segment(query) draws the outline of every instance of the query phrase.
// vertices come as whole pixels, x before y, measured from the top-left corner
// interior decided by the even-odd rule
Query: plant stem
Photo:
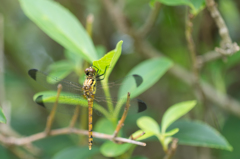
[[[58,104],[59,97],[62,89],[62,85],[60,84],[59,83],[57,93],[56,100],[52,109],[49,116],[48,117],[45,131],[46,135],[49,135],[52,125],[54,119]]]
[[[104,88],[103,86],[104,93],[107,98],[106,97],[108,109],[110,115],[113,115],[113,104],[111,100],[111,96],[108,85],[108,78],[107,80],[106,76],[104,80],[102,80],[102,85],[106,86]]]
[[[127,98],[127,102],[125,107],[124,112],[122,116],[122,117],[118,123],[118,124],[115,131],[113,135],[113,138],[115,138],[118,134],[120,130],[124,124],[125,118],[126,120],[127,115],[130,105],[130,93],[128,93]]]
[[[86,26],[86,30],[89,36],[92,37],[92,27],[94,19],[94,18],[93,14],[89,14],[87,17]]]
[[[0,142],[10,145],[16,145],[20,146],[28,144],[41,139],[48,137],[44,131],[39,133],[31,135],[32,136],[18,138],[12,137],[6,137],[1,134],[0,135]],[[72,134],[70,133],[77,134],[88,135],[88,131],[86,130],[82,130],[74,128],[62,128],[60,129],[50,130],[49,136],[54,136],[68,134]],[[142,146],[146,146],[146,143],[141,142],[129,139],[118,137],[116,137],[115,140],[119,142],[125,143],[129,143]],[[111,140],[112,140],[112,135],[105,134],[101,133],[93,132],[93,137],[96,138]]]
[[[160,2],[155,2],[155,4],[154,8],[151,12],[146,20],[146,21],[143,26],[139,29],[137,34],[142,36],[143,39],[147,34],[148,33],[150,32],[157,19],[159,12],[160,12],[161,4]]]
[[[194,76],[193,81],[193,87],[195,88],[196,96],[200,102],[204,104],[206,100],[205,100],[206,98],[204,93],[201,87],[199,80],[199,70],[197,60],[196,50],[194,41],[192,36],[193,24],[194,14],[193,16],[190,12],[189,15],[187,12],[186,17],[186,28],[185,33],[188,47],[191,59],[192,65],[192,71]]]

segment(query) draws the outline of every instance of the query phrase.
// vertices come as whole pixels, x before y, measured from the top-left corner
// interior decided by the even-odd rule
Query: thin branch
[[[13,136],[17,138],[20,138],[21,136],[21,135],[17,133],[19,132],[14,131],[9,125],[5,124],[1,124],[0,135],[0,140],[1,142],[1,138],[10,137],[10,136],[12,137]],[[28,144],[28,145],[23,146],[24,149],[29,152],[35,156],[38,156],[39,155],[41,150],[33,145],[32,144]]]
[[[172,142],[171,146],[164,158],[165,159],[171,159],[175,153],[176,150],[178,145],[177,146],[178,140],[179,139],[174,138]]]
[[[217,25],[219,29],[219,35],[221,36],[222,40],[222,42],[227,44],[228,43],[232,43],[232,41],[229,34],[228,29],[221,15],[216,6],[216,2],[215,4],[214,0],[206,0],[207,7],[209,11],[210,12],[212,17],[214,18],[215,22]]]
[[[48,137],[44,130],[43,132],[38,133],[30,136],[21,138],[9,137],[5,137],[0,134],[0,142],[10,145],[16,145],[20,146],[24,145],[29,144],[35,141]],[[63,129],[58,129],[52,130],[49,132],[49,136],[54,136],[67,134],[71,134],[71,133],[75,134],[88,135],[88,131],[86,130],[82,130],[74,128],[61,128]],[[146,143],[136,141],[129,139],[118,137],[116,137],[115,140],[119,142],[135,144],[135,145],[146,146]],[[93,132],[93,137],[98,138],[110,140],[112,140],[113,137],[114,136],[101,133]]]
[[[226,94],[219,93],[219,92],[206,82],[200,82],[201,86],[205,95],[206,95],[206,99],[210,100],[218,106],[230,112],[235,115],[240,117],[240,103],[236,100]],[[153,58],[161,56],[164,56],[164,54],[157,50],[149,44],[146,40],[141,38],[142,37],[134,37],[134,34],[132,35],[135,41],[135,44],[137,51],[147,58]],[[193,77],[193,75],[181,66],[177,64],[175,64],[169,71],[170,73],[185,83],[189,85],[192,85]],[[110,14],[110,13],[114,11],[111,10],[120,10],[115,7],[111,8],[106,5],[106,3],[112,3],[112,1],[110,0],[102,0],[105,2],[104,4],[109,14],[112,20],[116,20],[117,18],[114,14]],[[128,33],[120,29],[122,26],[120,27],[117,22],[116,24],[115,22],[116,28],[117,28],[125,33]],[[123,16],[122,12],[118,11],[118,14],[122,14],[117,16],[123,17]],[[124,29],[127,30],[133,30],[135,29],[127,28],[129,29]],[[124,28],[126,27],[128,26],[124,26]]]
[[[70,122],[70,123],[69,127],[72,128],[73,128],[79,115],[79,111],[80,107],[81,106],[77,105],[75,110],[74,113],[74,114]]]
[[[205,103],[205,99],[206,99],[205,95],[202,89],[199,80],[200,82],[199,75],[199,70],[197,60],[197,56],[196,49],[192,34],[193,26],[193,22],[194,17],[191,13],[187,13],[186,16],[186,21],[185,23],[186,27],[185,34],[190,55],[192,64],[192,70],[194,77],[193,81],[193,85],[196,96],[199,100],[201,103]]]
[[[29,151],[30,150],[26,147],[29,147],[30,144],[26,145],[23,146],[24,149],[27,149],[25,150],[21,149],[20,148],[13,145],[11,145],[6,142],[2,142],[2,146],[3,146],[9,149],[9,151],[10,151],[20,159],[35,159],[32,154],[37,155],[35,154],[31,151]],[[0,141],[6,141],[7,137],[2,134],[0,134]],[[31,155],[26,152],[26,150],[27,150],[31,153]]]
[[[124,111],[124,112],[119,122],[118,123],[118,124],[115,131],[114,130],[113,139],[118,135],[118,134],[120,130],[124,124],[125,118],[126,120],[127,115],[130,105],[130,93],[128,92],[126,105]]]
[[[205,63],[215,60],[216,60],[223,57],[222,56],[222,55],[215,51],[209,51],[209,52],[202,54],[204,55],[199,55],[197,58],[197,64],[200,69]]]
[[[129,28],[127,24],[127,21],[121,10],[121,8],[115,6],[118,6],[116,5],[111,1],[109,0],[102,0],[102,1],[106,8],[109,13],[110,14],[115,18],[113,19],[112,19],[116,26],[118,26],[118,28],[121,32],[125,33],[129,32]]]
[[[135,140],[144,135],[146,133],[144,132],[143,132],[137,136],[133,137],[132,134],[130,138],[133,140]]]
[[[217,8],[216,4],[214,0],[206,0],[207,7],[212,16],[216,23],[219,30],[219,34],[221,37],[221,39],[220,48],[216,47],[215,50],[216,51],[212,51],[199,57],[198,60],[201,67],[204,63],[205,63],[222,57],[231,55],[235,53],[240,50],[240,49],[237,43],[233,43],[229,34],[228,28],[227,27],[220,13]]]
[[[56,100],[52,109],[49,116],[48,116],[45,132],[48,136],[49,135],[52,125],[55,115],[57,109],[58,101],[62,88],[62,85],[60,84],[59,83],[57,93]]]
[[[156,21],[159,13],[160,12],[161,4],[162,3],[156,2],[155,1],[155,5],[154,8],[149,15],[145,23],[137,32],[137,34],[143,38],[144,37],[150,32]]]
[[[93,14],[89,14],[87,17],[86,25],[86,29],[89,36],[92,37],[92,27],[94,19],[94,15]]]

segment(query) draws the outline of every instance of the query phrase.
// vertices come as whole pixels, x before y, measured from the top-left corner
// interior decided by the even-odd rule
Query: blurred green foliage
[[[210,16],[203,1],[197,4],[185,3],[177,3],[173,6],[162,5],[160,12],[155,24],[145,39],[158,50],[169,58],[147,59],[137,51],[133,38],[117,30],[100,0],[76,1],[59,0],[57,6],[52,6],[52,1],[45,2],[50,5],[40,6],[46,1],[15,0],[1,1],[0,12],[4,17],[5,77],[6,97],[11,103],[11,117],[9,122],[15,131],[24,136],[30,135],[44,130],[47,116],[46,110],[39,107],[31,100],[36,92],[46,90],[28,77],[27,72],[30,68],[36,68],[45,71],[50,71],[51,76],[58,76],[62,78],[68,77],[75,82],[82,81],[84,76],[84,69],[95,60],[100,59],[104,53],[115,49],[118,41],[123,40],[122,47],[122,53],[115,65],[109,78],[114,81],[127,75],[133,67],[142,65],[148,61],[152,66],[142,68],[137,71],[142,74],[153,73],[147,75],[152,81],[139,95],[148,105],[148,110],[143,113],[129,116],[126,120],[121,135],[126,137],[138,130],[136,120],[144,115],[149,116],[161,124],[161,119],[168,106],[181,101],[193,100],[195,98],[193,89],[168,73],[163,76],[173,63],[179,64],[191,71],[191,63],[185,38],[185,23],[186,9],[189,5],[195,15],[193,35],[198,54],[202,55],[218,46],[220,39],[216,25]],[[83,151],[85,156],[98,159],[105,158],[102,154],[109,153],[117,154],[120,152],[106,151],[113,143],[108,141],[103,144],[104,140],[94,139],[93,152],[86,151],[86,143],[75,135],[62,135],[48,138],[32,143],[42,151],[34,158],[60,158],[70,154],[78,156]],[[214,127],[217,125],[213,122],[217,119],[219,126],[218,131],[226,138],[233,147],[233,152],[228,152],[224,150],[214,149],[206,155],[210,158],[237,159],[239,155],[239,133],[236,133],[239,128],[239,119],[210,103],[208,103],[209,109],[202,110],[198,104],[186,118],[200,119]],[[240,101],[239,85],[239,70],[240,54],[236,53],[232,56],[210,62],[204,65],[201,71],[201,79],[213,85],[216,90],[230,95]],[[132,0],[119,3],[128,19],[128,23],[136,28],[140,28],[145,22],[152,9],[151,5],[157,1],[165,3],[161,0],[143,1]],[[218,0],[219,8],[229,29],[230,34],[233,40],[239,43],[240,37],[239,7],[240,2],[236,0]],[[134,158],[159,158],[165,155],[157,140],[157,138],[146,139],[147,147],[123,145],[121,151],[133,156],[139,156]],[[216,136],[216,131],[205,124],[192,121],[180,121],[172,124],[170,128],[180,128],[180,132],[173,136],[189,135],[187,130],[186,126],[195,126],[202,127],[198,132],[194,128],[192,133],[205,135],[207,131]],[[72,116],[66,114],[58,113],[53,128],[66,127]],[[179,146],[176,158],[182,158],[186,156],[193,159],[200,155],[202,151],[198,148],[190,154],[183,151],[189,147]],[[87,17],[90,13],[94,15],[92,41],[84,30]],[[0,149],[1,159],[15,158],[14,153],[1,145]],[[95,126],[97,131],[102,132],[113,129],[101,125],[99,116],[93,116]],[[218,143],[229,144],[221,138],[212,138]],[[157,60],[167,61],[168,64],[157,65]],[[203,143],[198,146],[203,146],[209,139],[197,141]],[[35,7],[29,7],[29,3],[36,3]],[[55,27],[59,24],[63,25],[63,28]],[[197,136],[188,140],[198,140]],[[66,16],[59,16],[62,11]],[[31,20],[24,14],[23,9]],[[181,139],[180,143],[187,143]],[[72,147],[75,145],[82,145],[79,147]],[[223,147],[226,149],[231,147]]]

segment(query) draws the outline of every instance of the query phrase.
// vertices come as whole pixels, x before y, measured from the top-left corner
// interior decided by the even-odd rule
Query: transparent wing
[[[60,94],[58,105],[58,112],[66,113],[69,114],[73,114],[76,107],[76,105],[80,105],[88,107],[87,106],[87,101],[83,96],[82,86],[80,84],[65,80],[55,77],[51,76],[46,73],[43,72],[36,69],[32,69],[28,71],[29,76],[38,83],[44,87],[50,90],[57,90],[58,83],[62,85],[62,90]],[[42,94],[38,94],[35,98],[35,102],[41,106],[42,106],[50,110],[51,110],[53,106],[55,101],[56,101],[57,91],[47,91],[49,92],[45,92]]]
[[[75,97],[76,93],[78,96],[83,95],[82,86],[80,84],[65,80],[50,76],[47,74],[43,72],[36,69],[30,69],[28,72],[29,76],[34,80],[44,87],[51,90],[56,90],[59,83],[60,84],[61,84],[63,88],[62,91],[64,92],[68,92],[74,94]]]
[[[131,75],[124,78],[118,80],[114,82],[111,82],[107,84],[101,84],[97,85],[97,89],[94,101],[105,108],[106,110],[110,110],[109,109],[108,105],[112,105],[113,108],[117,107],[117,109],[119,108],[120,110],[118,111],[123,112],[124,109],[126,104],[127,97],[128,91],[130,94],[142,84],[143,80],[141,76],[137,75]],[[130,100],[130,104],[129,113],[138,113],[143,111],[146,110],[147,106],[143,101],[139,99],[134,98]],[[123,91],[118,94],[119,91],[118,91],[120,87],[123,83],[127,83],[128,87]],[[104,96],[105,92],[106,91],[103,90],[107,88],[109,88],[110,94],[109,92],[110,96]]]
[[[83,96],[82,86],[80,84],[50,76],[47,74],[36,69],[32,69],[27,72],[34,80],[43,86],[48,89],[55,90],[57,89],[58,84],[62,84],[63,88],[59,98],[58,111],[69,114],[73,114],[75,109],[76,105],[84,106],[87,107],[88,105],[87,100]],[[97,90],[95,95],[93,107],[98,112],[102,112],[96,114],[105,114],[108,109],[108,104],[112,104],[114,108],[120,100],[126,101],[127,94],[121,98],[117,98],[116,91],[123,82],[127,82],[132,83],[132,88],[137,87],[141,85],[142,81],[141,76],[135,75],[131,75],[133,76],[128,76],[119,80],[115,82],[111,82],[103,86],[99,80],[97,83]],[[42,94],[38,94],[35,98],[35,102],[40,105],[48,109],[52,108],[56,99],[57,92],[55,91]],[[131,107],[130,108],[130,112],[136,113],[142,111],[146,109],[146,104],[139,99],[132,99],[130,103]],[[104,91],[105,87],[110,89],[110,93],[112,97],[108,96],[106,98]],[[122,108],[125,108],[124,103],[126,102],[122,102]]]

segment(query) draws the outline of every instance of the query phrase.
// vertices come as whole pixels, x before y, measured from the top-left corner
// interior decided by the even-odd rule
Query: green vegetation
[[[0,35],[2,25],[4,29],[4,41],[0,38],[0,44],[4,42],[5,53],[4,61],[0,59],[0,69],[4,64],[4,86],[0,76],[0,87],[5,89],[0,89],[0,105],[12,105],[4,114],[0,106],[0,149],[1,159],[18,158],[48,158],[61,159],[68,158],[81,159],[92,158],[141,159],[162,158],[167,159],[184,157],[195,158],[204,156],[223,159],[240,157],[238,137],[238,129],[240,113],[239,68],[240,57],[238,43],[240,39],[239,9],[236,7],[240,2],[232,0],[223,4],[223,0],[219,0],[219,10],[213,0],[173,0],[113,1],[109,0],[93,1],[82,1],[24,0],[15,1],[9,0],[0,6]],[[93,116],[93,143],[92,150],[88,150],[87,136],[88,122],[88,101],[82,96],[78,96],[64,91],[59,95],[57,111],[49,137],[45,136],[44,131],[49,113],[43,108],[37,107],[34,101],[39,103],[43,102],[53,106],[56,101],[56,90],[47,90],[34,81],[27,75],[27,71],[32,68],[48,72],[49,76],[67,80],[82,84],[85,79],[84,69],[90,66],[96,68],[99,74],[104,74],[104,79],[100,81],[102,85],[102,99],[107,96],[105,105],[100,102],[93,105],[96,112]],[[118,122],[122,116],[122,111],[127,105],[131,109],[135,105],[126,104],[128,91],[132,100],[141,99],[147,104],[147,110],[140,113],[128,113],[123,127],[115,138],[109,136],[115,133]],[[80,100],[85,101],[80,104],[80,113],[74,129],[70,129],[73,113]],[[133,79],[131,75],[139,75],[142,80],[139,87]],[[112,93],[111,81],[118,81],[122,82]],[[56,80],[47,77],[49,84],[56,84]],[[194,150],[190,155],[183,151],[184,144],[187,151]],[[220,10],[220,16],[210,17],[212,13],[216,13]],[[20,141],[20,136],[31,136]],[[10,116],[11,120],[8,125],[6,118]],[[220,29],[229,31],[218,33]],[[2,17],[5,21],[3,26],[1,22]],[[5,126],[9,129],[2,129],[1,125]],[[32,147],[23,146],[30,143]],[[204,151],[207,147],[211,151]],[[221,21],[222,15],[225,21]],[[130,143],[133,138],[134,142]]]

